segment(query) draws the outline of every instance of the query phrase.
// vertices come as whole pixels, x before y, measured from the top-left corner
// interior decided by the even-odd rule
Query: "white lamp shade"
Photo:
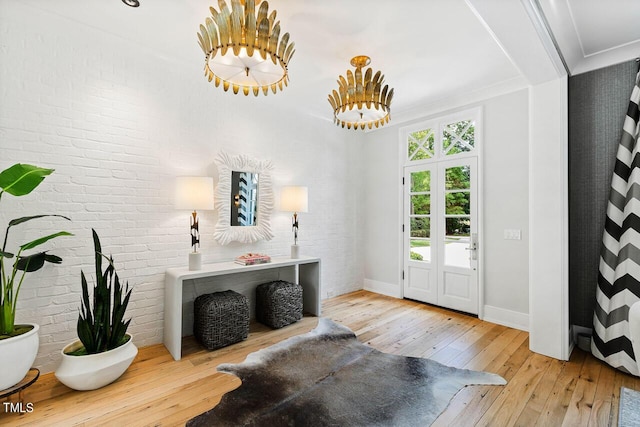
[[[214,198],[213,177],[177,177],[176,182],[175,209],[202,210],[214,210]]]
[[[281,210],[291,212],[308,212],[308,188],[304,186],[287,186],[282,188],[281,199]]]

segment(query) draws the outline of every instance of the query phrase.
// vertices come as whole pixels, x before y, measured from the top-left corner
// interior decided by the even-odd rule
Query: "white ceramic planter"
[[[39,325],[35,324],[27,324],[35,327],[32,330],[24,334],[11,338],[0,340],[0,391],[9,388],[21,381],[25,376],[31,367],[36,358],[39,346]]]
[[[128,369],[138,352],[137,348],[133,343],[133,338],[129,335],[130,339],[127,343],[115,349],[102,353],[80,356],[73,356],[66,354],[66,352],[73,351],[82,346],[81,342],[78,340],[64,347],[62,351],[62,361],[59,367],[55,372],[55,376],[65,385],[76,390],[94,390],[110,384],[116,380]]]

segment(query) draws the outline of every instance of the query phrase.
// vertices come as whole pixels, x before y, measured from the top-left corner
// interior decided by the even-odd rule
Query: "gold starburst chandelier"
[[[265,96],[270,88],[274,94],[288,84],[288,71],[287,66],[294,52],[294,42],[289,42],[290,34],[286,33],[280,37],[280,22],[276,20],[276,11],[268,12],[268,1],[254,0],[231,0],[231,10],[224,0],[218,0],[220,12],[210,6],[211,17],[207,17],[204,25],[200,25],[200,31],[197,35],[199,44],[205,54],[204,75],[218,87],[221,83],[225,92],[231,87],[235,95],[241,90],[247,96],[251,90],[257,97],[261,88]],[[259,3],[259,7],[256,14],[256,7]]]
[[[370,64],[369,56],[355,56],[350,62],[352,66],[356,68],[354,72],[347,70],[346,78],[340,75],[338,81],[339,88],[328,95],[328,99],[333,109],[334,115],[334,122],[339,126],[356,129],[362,129],[382,126],[390,121],[390,106],[394,90],[383,84],[384,77],[379,70],[373,75],[372,68],[366,69],[363,80],[362,68]]]

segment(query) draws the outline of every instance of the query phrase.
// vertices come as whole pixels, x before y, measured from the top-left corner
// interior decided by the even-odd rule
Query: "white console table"
[[[201,270],[191,271],[186,267],[178,268],[170,268],[166,270],[165,285],[164,330],[164,344],[175,360],[181,360],[182,331],[183,314],[182,310],[183,284],[185,280],[245,273],[271,269],[280,269],[280,279],[294,283],[301,284],[303,288],[303,310],[316,316],[321,316],[321,295],[320,258],[304,257],[295,259],[280,257],[274,257],[270,263],[245,266],[231,262],[227,262],[203,265]]]

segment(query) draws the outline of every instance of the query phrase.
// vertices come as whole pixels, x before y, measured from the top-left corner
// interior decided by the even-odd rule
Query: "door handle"
[[[471,251],[471,259],[473,260],[477,260],[477,248],[478,250],[477,244],[478,240],[477,239],[477,233],[472,233],[470,242],[470,246],[464,249]]]

